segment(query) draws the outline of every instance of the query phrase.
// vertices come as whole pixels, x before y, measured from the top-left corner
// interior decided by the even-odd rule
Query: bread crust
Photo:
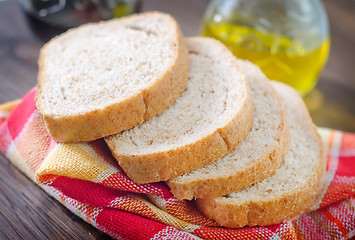
[[[254,161],[241,171],[236,170],[233,174],[221,176],[206,180],[196,180],[191,182],[187,185],[178,181],[171,180],[167,182],[170,189],[174,196],[181,200],[185,199],[190,200],[194,198],[212,198],[222,196],[237,191],[260,181],[266,178],[274,172],[280,165],[288,150],[290,138],[287,128],[284,124],[281,124],[280,129],[279,140],[280,144],[273,146],[275,147]]]
[[[229,152],[228,145],[219,132],[220,130],[219,129],[196,142],[163,152],[158,152],[150,154],[138,155],[125,155],[117,154],[115,144],[115,142],[110,140],[110,137],[105,139],[113,155],[117,160],[127,176],[137,183],[145,183],[163,181],[168,180],[204,166],[221,157]],[[246,108],[241,121],[230,121],[232,122],[222,129],[227,133],[229,129],[232,131],[237,128],[242,130],[238,136],[241,140],[235,142],[240,142],[246,136],[251,127],[250,119],[253,113],[250,108]],[[240,123],[244,124],[247,123],[246,127],[239,126]]]
[[[240,108],[235,113],[224,125],[212,132],[208,133],[198,141],[164,151],[156,152],[150,154],[134,155],[123,154],[117,151],[118,146],[116,146],[114,137],[104,138],[113,154],[126,174],[136,183],[145,183],[161,181],[165,181],[184,174],[204,166],[222,157],[237,146],[240,142],[244,140],[251,129],[253,120],[253,115],[254,111],[250,87],[243,75],[243,88],[246,91],[241,93],[243,97]],[[204,38],[204,41],[211,41],[222,46],[227,51],[223,45],[215,40]],[[228,50],[228,55],[237,66],[236,60]],[[200,41],[201,38],[197,37],[192,41]]]
[[[117,133],[131,128],[142,123],[144,121],[161,112],[174,102],[186,88],[189,68],[189,56],[179,27],[175,20],[169,15],[165,14],[176,28],[171,30],[175,32],[177,41],[176,56],[175,60],[165,74],[160,79],[156,79],[150,86],[143,90],[120,102],[115,103],[102,108],[80,114],[66,116],[60,115],[46,114],[41,98],[43,91],[47,91],[41,87],[46,80],[46,50],[51,44],[55,44],[56,38],[47,43],[41,50],[38,62],[39,67],[38,78],[38,89],[36,95],[36,103],[38,111],[43,117],[47,130],[53,139],[59,142],[69,142],[90,141]],[[137,17],[142,17],[160,13],[153,12],[130,16],[116,21],[130,21]]]
[[[129,156],[125,155],[117,155],[115,152],[115,148],[112,148],[112,144],[106,140],[114,156],[118,161],[120,165],[130,179],[137,183],[144,183],[161,181],[163,179],[169,179],[173,176],[181,175],[188,171],[201,167],[207,164],[220,156],[225,154],[228,152],[226,144],[218,132],[215,132],[194,143],[185,145],[168,151],[142,155],[133,155]],[[205,151],[205,149],[209,149],[209,151]]]
[[[174,179],[167,181],[167,183],[175,197],[182,199],[192,200],[194,198],[210,198],[222,196],[249,186],[264,179],[274,172],[280,165],[288,150],[290,139],[288,124],[285,115],[282,102],[278,95],[270,85],[268,91],[268,95],[277,99],[277,103],[281,112],[281,120],[278,126],[278,131],[275,137],[279,144],[275,144],[262,155],[252,161],[244,169],[235,169],[233,173],[216,176],[212,178],[201,178],[193,180],[188,183],[178,179]],[[260,81],[267,81],[269,80],[260,79]],[[266,79],[262,74],[261,77]]]
[[[292,89],[280,83],[276,83],[272,82],[287,91],[294,97],[298,97],[299,106],[307,117],[305,120],[309,123],[309,127],[313,130],[316,136],[318,146],[320,150],[314,175],[308,179],[306,183],[279,196],[266,197],[261,201],[246,201],[242,203],[234,202],[227,197],[197,199],[196,204],[198,207],[206,216],[215,220],[222,226],[230,228],[237,228],[247,226],[262,226],[280,223],[286,220],[293,219],[311,208],[320,190],[325,174],[325,164],[324,147],[316,127],[312,122],[307,110],[302,101]]]

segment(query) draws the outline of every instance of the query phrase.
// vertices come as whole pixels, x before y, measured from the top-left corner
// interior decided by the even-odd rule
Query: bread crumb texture
[[[171,180],[167,182],[173,194],[180,199],[207,198],[222,196],[246,187],[267,177],[279,167],[283,157],[287,154],[290,139],[288,125],[285,117],[283,105],[280,98],[271,85],[266,77],[259,68],[249,62],[238,60],[238,63],[241,69],[245,74],[250,86],[253,98],[254,108],[254,117],[252,130],[248,134],[245,140],[233,150],[223,157],[201,168]]]
[[[209,217],[214,219],[223,226],[232,228],[237,227],[261,225],[260,226],[275,224],[296,217],[310,208],[319,190],[324,174],[324,159],[323,146],[319,135],[302,100],[298,95],[296,91],[284,84],[273,82],[274,87],[280,95],[285,105],[286,112],[290,127],[291,140],[289,150],[280,167],[273,175],[256,184],[236,192],[227,195],[223,197],[201,199],[197,199],[196,203],[201,211]]]
[[[173,18],[167,14],[152,12],[97,23],[87,24],[69,31],[53,39],[41,49],[39,61],[38,89],[36,100],[38,110],[44,117],[48,130],[57,141],[86,141],[113,134],[132,127],[160,112],[170,105],[181,93],[186,87],[189,64],[188,54],[179,27]],[[86,130],[79,125],[85,125]]]
[[[107,142],[121,166],[134,181],[159,181],[169,179],[203,166],[223,156],[245,138],[251,127],[253,115],[253,106],[247,82],[239,70],[234,57],[221,43],[211,39],[199,37],[186,40],[190,58],[190,69],[186,91],[167,109],[160,114],[140,125],[116,135],[106,138]],[[238,125],[238,131],[234,130]]]

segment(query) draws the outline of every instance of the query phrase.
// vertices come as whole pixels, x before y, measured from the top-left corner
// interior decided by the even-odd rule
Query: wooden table
[[[50,197],[15,168],[4,155],[0,154],[0,239],[108,239],[108,236],[83,221],[70,212],[55,200]],[[309,106],[315,123],[319,126],[341,129],[341,130],[355,132],[355,0],[324,0],[330,18],[332,45],[329,60],[320,78],[319,83],[314,91],[305,99]],[[0,103],[2,103],[19,98],[36,84],[37,62],[38,53],[42,43],[31,34],[20,9],[16,1],[0,1]],[[160,10],[168,12],[175,16],[181,25],[183,32],[186,36],[192,36],[197,34],[201,18],[207,4],[208,0],[196,0],[192,1],[186,0],[175,1],[171,0],[143,0],[143,11],[152,10]]]

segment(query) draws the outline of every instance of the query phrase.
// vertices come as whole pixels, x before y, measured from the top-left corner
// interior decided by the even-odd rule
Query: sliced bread
[[[41,50],[39,58],[38,88],[36,96],[36,104],[39,112],[43,117],[46,126],[49,133],[55,141],[67,142],[89,141],[120,132],[137,125],[159,113],[173,103],[186,88],[189,63],[188,53],[178,25],[174,19],[169,15],[157,12],[151,12],[98,23],[87,24],[67,32],[49,41]]]
[[[220,225],[231,228],[257,225],[261,226],[275,224],[295,217],[308,210],[311,206],[316,197],[321,185],[325,171],[325,161],[322,142],[318,133],[301,98],[295,90],[281,83],[273,82],[273,85],[279,94],[284,103],[290,128],[291,140],[289,150],[279,169],[270,177],[245,189],[230,194],[223,197],[204,199],[197,199],[196,203],[199,209],[208,217],[216,220]]]
[[[144,183],[162,181],[170,179],[186,173],[210,163],[225,155],[242,141],[251,129],[253,117],[253,105],[249,87],[244,75],[240,72],[235,58],[225,46],[216,40],[200,37],[186,39],[190,58],[190,70],[187,89],[176,102],[160,114],[138,126],[105,139],[114,156],[126,174],[134,181],[138,183]]]
[[[279,167],[282,160],[287,153],[290,139],[288,126],[285,117],[283,106],[281,100],[265,76],[258,67],[251,63],[243,60],[238,60],[239,67],[245,74],[250,86],[254,105],[254,117],[252,129],[244,141],[232,151],[222,158],[204,167],[191,172],[168,181],[167,183],[174,195],[179,199],[208,198],[222,196],[227,194],[249,186],[254,183],[258,182],[267,177]]]

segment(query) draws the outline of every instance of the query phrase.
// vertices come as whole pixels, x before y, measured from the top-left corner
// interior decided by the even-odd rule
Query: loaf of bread
[[[208,198],[222,196],[249,186],[267,177],[279,167],[282,160],[287,153],[290,139],[288,125],[285,117],[283,105],[280,98],[271,85],[266,77],[256,65],[246,61],[238,60],[239,67],[245,74],[250,86],[252,94],[254,106],[254,120],[252,129],[245,140],[232,151],[222,158],[206,166],[168,181],[167,183],[174,195],[179,199]]]
[[[231,228],[257,225],[261,226],[274,224],[291,219],[310,209],[320,189],[325,172],[325,160],[322,142],[316,129],[302,100],[294,89],[281,83],[273,82],[273,86],[280,95],[284,103],[290,128],[291,140],[289,150],[279,169],[271,176],[262,181],[242,190],[227,195],[222,197],[213,198],[197,199],[196,203],[199,209],[208,217],[216,220],[220,225]]]
[[[244,140],[251,128],[253,117],[253,105],[249,87],[245,78],[238,68],[236,59],[226,47],[216,40],[200,37],[186,39],[190,58],[190,70],[187,89],[176,102],[160,114],[138,126],[118,134],[105,138],[108,145],[119,164],[127,175],[134,181],[138,183],[144,183],[168,180],[204,166],[222,157]]]
[[[46,126],[49,133],[55,141],[67,142],[89,141],[117,133],[137,125],[159,113],[175,101],[186,88],[189,65],[189,59],[185,44],[178,23],[169,15],[156,12],[151,12],[98,23],[87,24],[69,31],[49,41],[41,50],[39,58],[38,88],[36,96],[36,104],[39,112],[43,117]]]
[[[169,14],[150,12],[98,23],[87,24],[67,32],[49,41],[41,50],[39,60],[38,87],[36,95],[36,105],[53,140],[64,142],[89,141],[104,137],[112,153],[125,173],[136,183],[166,181],[174,195],[180,199],[196,199],[196,206],[208,217],[213,219],[222,226],[231,228],[275,224],[293,218],[310,209],[319,191],[325,171],[325,166],[322,142],[302,100],[294,90],[286,85],[268,80],[259,68],[247,61],[237,60],[223,44],[210,38],[199,37],[184,39],[177,23]]]

